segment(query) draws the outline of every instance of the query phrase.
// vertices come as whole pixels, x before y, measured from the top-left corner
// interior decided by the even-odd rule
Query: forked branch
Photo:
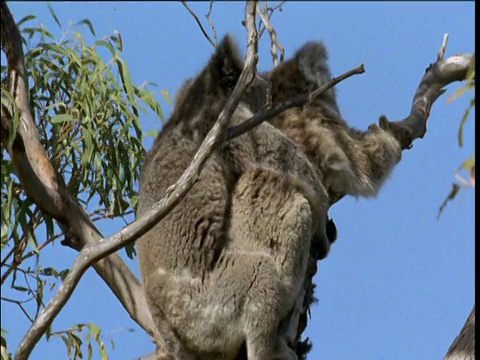
[[[276,7],[272,9],[268,7],[267,1],[264,2],[263,12],[259,5],[257,8],[257,13],[266,30],[268,31],[270,38],[271,44],[271,48],[270,50],[274,67],[276,67],[280,61],[280,63],[284,61],[285,52],[284,48],[280,43],[275,29],[272,25],[270,20],[275,10],[281,7],[285,1],[283,1]],[[278,57],[277,49],[280,50],[280,60]]]
[[[393,133],[400,142],[402,149],[409,149],[415,139],[421,138],[425,135],[427,128],[427,121],[429,117],[433,103],[446,91],[443,87],[453,82],[465,80],[473,58],[473,54],[461,54],[437,61],[428,67],[418,87],[414,97],[410,115],[402,120],[394,122],[389,122],[385,116],[381,116],[379,122],[380,127]]]
[[[210,4],[210,9],[208,14],[207,15],[207,19],[209,22],[214,32],[215,40],[215,41],[210,37],[205,29],[202,24],[199,18],[187,3],[188,2],[184,0],[180,2],[182,3],[182,4],[192,16],[198,25],[201,31],[205,37],[213,47],[217,47],[217,36],[211,20],[211,14],[213,6],[213,0]]]

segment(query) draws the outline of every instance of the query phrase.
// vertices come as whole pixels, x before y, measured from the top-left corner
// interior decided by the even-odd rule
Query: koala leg
[[[303,194],[299,192],[286,175],[271,170],[255,169],[243,174],[236,186],[232,201],[230,236],[232,248],[243,253],[249,253],[262,259],[255,284],[250,288],[245,308],[245,331],[248,360],[296,360],[297,356],[293,350],[288,347],[287,336],[278,336],[280,322],[294,307],[303,286],[313,230],[312,210],[308,201]]]
[[[287,344],[291,345],[291,346],[295,345],[295,342],[298,329],[299,319],[300,315],[303,310],[306,292],[305,289],[302,289],[296,300],[293,308],[286,317],[282,319],[278,333],[278,336],[284,338]]]
[[[164,342],[165,349],[170,355],[162,354],[162,357],[158,356],[158,360],[194,360],[196,359],[184,346],[176,334],[175,330],[171,327],[169,322],[159,304],[163,303],[156,297],[165,292],[161,290],[169,283],[171,276],[161,269],[158,269],[145,280],[144,285],[151,313],[161,337]],[[151,299],[150,294],[158,294]]]
[[[247,358],[250,360],[298,360],[294,352],[288,348],[285,338],[277,336],[280,319],[284,311],[285,304],[283,304],[284,293],[282,290],[282,282],[272,262],[268,259],[259,259],[253,263],[258,271],[254,274],[243,309],[242,323],[247,352]],[[254,256],[249,258],[251,265]]]

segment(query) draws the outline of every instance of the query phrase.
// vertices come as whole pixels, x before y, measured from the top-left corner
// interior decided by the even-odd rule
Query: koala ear
[[[227,92],[231,92],[235,86],[240,76],[243,66],[243,62],[240,56],[239,49],[232,35],[228,34],[222,39],[215,52],[211,58],[208,65],[208,73],[211,84],[218,86],[223,90]]]
[[[175,99],[175,110],[181,112],[182,116],[191,116],[190,111],[193,109],[199,109],[205,105],[207,101],[220,98],[228,97],[232,91],[236,84],[243,68],[243,63],[239,54],[238,48],[232,36],[228,34],[222,40],[215,50],[209,61],[202,71],[196,78],[187,80],[176,94]],[[188,115],[184,111],[188,111]]]
[[[294,55],[298,62],[298,68],[308,81],[317,87],[321,86],[331,80],[331,73],[328,64],[328,55],[327,50],[324,44],[320,42],[308,42]]]

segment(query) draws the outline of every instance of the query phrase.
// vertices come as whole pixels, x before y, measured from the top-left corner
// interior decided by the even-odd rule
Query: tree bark
[[[474,305],[471,312],[459,334],[455,339],[449,349],[443,360],[475,360],[475,305]]]

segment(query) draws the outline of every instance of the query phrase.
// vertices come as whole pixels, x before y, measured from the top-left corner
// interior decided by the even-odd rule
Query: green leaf
[[[29,289],[25,287],[16,285],[12,285],[12,288],[18,291],[25,292],[29,292]]]
[[[70,114],[61,114],[51,118],[50,122],[53,124],[63,123],[66,122],[70,122],[74,120],[72,115]]]
[[[475,168],[475,154],[469,158],[469,159],[462,163],[463,164],[459,167],[462,169],[469,170],[473,168]]]
[[[43,284],[42,280],[40,276],[37,276],[37,288],[35,296],[35,298],[37,306],[36,313],[36,317],[37,317],[41,310],[43,303],[43,294],[44,296],[43,289]]]
[[[71,357],[71,347],[70,343],[68,339],[65,335],[61,335],[61,338],[65,345],[67,349],[67,354],[69,360]]]
[[[140,92],[137,95],[140,99],[152,109],[161,119],[164,124],[166,120],[163,111],[160,105],[154,98],[152,93],[148,91],[144,91]]]
[[[466,110],[463,117],[462,118],[460,125],[458,139],[460,148],[461,147],[463,147],[463,136],[464,126],[469,116],[470,112],[470,111],[475,105],[475,98],[471,99],[469,106]]]
[[[154,129],[152,129],[146,132],[144,132],[144,137],[143,137],[144,139],[148,137],[156,138],[158,135],[158,131]]]
[[[59,27],[61,30],[62,28],[61,24],[60,22],[53,9],[53,8],[49,2],[47,5],[51,15],[52,15],[53,18],[56,23]]]
[[[62,270],[59,274],[60,279],[63,281],[64,281],[70,270],[71,269],[64,269],[66,270]]]
[[[98,40],[95,42],[95,46],[99,46],[106,47],[111,53],[113,58],[114,57],[116,56],[115,50],[112,45],[108,42],[104,40]]]
[[[163,89],[161,91],[168,105],[171,105],[171,99],[167,90]]]
[[[90,20],[86,19],[83,19],[76,24],[79,25],[87,25],[92,35],[95,37],[96,35],[93,25]]]
[[[453,200],[460,189],[460,187],[458,184],[454,183],[452,185],[452,189],[446,198],[443,202],[439,209],[439,212],[437,216],[437,218],[438,220],[440,216],[446,206],[448,202]]]
[[[20,28],[25,22],[36,19],[36,16],[32,15],[28,15],[24,17],[19,21],[17,23],[17,27]]]
[[[112,36],[111,39],[116,42],[119,49],[119,52],[122,52],[123,50],[123,42],[121,34],[118,30],[115,30],[114,32],[116,36]]]
[[[132,105],[135,103],[134,90],[132,85],[130,73],[127,65],[124,60],[117,58],[117,64],[119,68],[121,78],[124,89],[127,94],[128,99]]]

